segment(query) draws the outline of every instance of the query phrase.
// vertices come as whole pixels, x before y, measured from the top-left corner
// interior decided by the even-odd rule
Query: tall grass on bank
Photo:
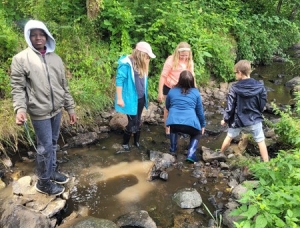
[[[18,141],[22,142],[24,145],[28,145],[25,134],[24,129],[24,128],[15,124],[15,115],[13,110],[12,103],[11,99],[6,99],[1,101],[0,112],[0,120],[1,118],[0,125],[0,151],[7,155],[7,150],[17,151],[18,149]]]

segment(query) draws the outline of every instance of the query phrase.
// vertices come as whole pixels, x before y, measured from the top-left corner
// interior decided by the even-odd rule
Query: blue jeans
[[[36,165],[37,175],[39,179],[45,181],[50,180],[52,173],[56,168],[56,155],[57,143],[59,136],[62,111],[55,116],[49,119],[43,120],[32,120],[32,122],[36,136],[37,140],[37,148]]]

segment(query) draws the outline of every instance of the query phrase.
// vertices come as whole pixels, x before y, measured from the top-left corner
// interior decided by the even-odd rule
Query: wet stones
[[[190,208],[188,209],[195,208],[201,206],[202,202],[202,199],[200,194],[196,189],[192,188],[185,188],[178,191],[174,194],[172,198],[173,200],[179,207],[184,208]]]
[[[213,150],[212,150],[209,148],[202,146],[202,152],[203,150],[202,158],[204,161],[205,162],[211,162],[215,160],[220,161],[226,161],[226,157],[224,153],[217,152]]]

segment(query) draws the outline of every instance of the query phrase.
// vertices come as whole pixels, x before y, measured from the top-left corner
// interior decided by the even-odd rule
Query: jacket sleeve
[[[267,93],[265,88],[264,85],[261,93],[260,106],[260,111],[263,112],[267,101]]]
[[[228,123],[233,119],[236,105],[236,94],[233,89],[233,86],[232,86],[229,91],[228,95],[227,96],[227,105],[223,115],[223,118],[226,123]]]
[[[13,57],[11,67],[10,82],[12,90],[11,91],[13,101],[13,105],[15,113],[20,112],[27,112],[26,97],[26,73],[23,66],[21,59],[16,57]]]
[[[121,65],[120,64],[117,70],[116,81],[116,86],[119,87],[123,87],[123,83],[124,81],[128,76],[127,71],[128,73],[127,66],[124,64]]]
[[[76,113],[75,112],[75,103],[73,98],[71,94],[69,89],[68,82],[65,75],[65,68],[63,63],[61,60],[61,70],[62,78],[63,88],[65,92],[65,98],[64,107],[66,111],[70,114]]]
[[[200,94],[199,92],[199,96],[197,96],[196,110],[195,110],[201,126],[201,128],[204,128],[206,126],[206,122],[205,118],[203,105],[202,103],[202,99]]]

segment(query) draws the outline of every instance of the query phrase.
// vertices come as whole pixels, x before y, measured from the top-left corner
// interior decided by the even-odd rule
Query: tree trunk
[[[102,0],[86,0],[87,15],[89,19],[95,19],[98,15],[100,11],[102,4]]]
[[[279,0],[277,6],[277,14],[279,14],[281,9],[282,3],[283,5],[283,0]]]
[[[296,3],[291,12],[290,17],[289,15],[289,20],[292,21],[295,19],[295,15],[297,15],[299,8],[300,4],[298,3]]]

